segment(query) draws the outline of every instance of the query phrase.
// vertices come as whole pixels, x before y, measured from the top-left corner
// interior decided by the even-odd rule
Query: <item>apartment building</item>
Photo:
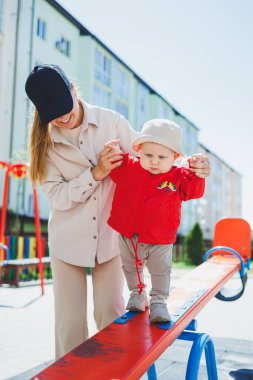
[[[198,214],[198,218],[205,237],[208,239],[212,239],[213,233],[213,228],[217,220],[226,217],[241,217],[242,209],[242,204],[241,183],[242,179],[241,175],[232,168],[223,160],[202,144],[199,144],[199,152],[200,152],[208,157],[211,164],[212,174],[206,181],[207,185],[204,197],[199,202],[197,210]]]
[[[144,122],[151,118],[160,117],[170,118],[179,124],[183,128],[184,134],[183,150],[186,155],[198,151],[198,128],[146,82],[134,70],[124,63],[122,59],[69,13],[55,0],[0,0],[0,156],[0,160],[13,161],[28,160],[27,152],[30,126],[33,109],[25,94],[24,83],[29,73],[36,64],[43,63],[55,63],[60,65],[77,86],[80,94],[86,101],[104,107],[114,109],[124,115],[136,130],[140,130]],[[33,216],[32,190],[29,181],[24,182],[12,181],[9,209],[20,214]],[[204,200],[195,200],[183,204],[180,232],[185,235],[193,225],[204,216],[199,211]],[[41,191],[39,191],[40,211],[41,217],[47,219],[49,212],[49,207]],[[240,203],[237,199],[237,194],[233,194],[225,206],[231,208],[231,213],[238,208]],[[212,210],[220,209],[220,203],[224,204],[223,195],[212,199]],[[205,217],[206,223],[210,224],[210,232],[218,214],[213,211],[212,217]],[[220,194],[227,190],[227,183],[224,177],[222,182],[223,186]],[[2,174],[0,174],[0,196],[2,189]],[[223,175],[229,177],[224,171]],[[238,187],[241,183],[239,177]]]

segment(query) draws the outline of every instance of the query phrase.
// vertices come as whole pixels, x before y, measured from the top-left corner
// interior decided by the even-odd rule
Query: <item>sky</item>
[[[242,183],[242,217],[248,221],[253,229],[253,82],[253,0],[128,0],[92,0],[57,0],[66,9],[95,35],[153,88],[171,103],[176,109],[190,120],[200,129],[199,136],[200,142],[217,155],[243,176]]]

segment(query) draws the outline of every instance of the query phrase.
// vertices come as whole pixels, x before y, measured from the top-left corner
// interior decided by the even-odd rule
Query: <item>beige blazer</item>
[[[51,131],[52,145],[48,152],[46,179],[41,186],[51,204],[51,210],[48,227],[50,254],[70,264],[87,267],[93,267],[96,259],[99,264],[119,255],[118,234],[108,226],[107,222],[109,215],[115,186],[109,177],[101,181],[95,181],[91,173],[91,168],[98,163],[98,153],[104,149],[105,143],[112,139],[120,139],[121,145],[124,151],[134,153],[131,148],[131,142],[138,135],[123,116],[114,111],[93,106],[82,101],[84,109],[84,121],[82,125],[79,140],[79,148],[66,140],[59,132],[58,127],[52,127]]]

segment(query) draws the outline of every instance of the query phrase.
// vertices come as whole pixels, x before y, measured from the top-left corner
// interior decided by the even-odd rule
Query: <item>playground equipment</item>
[[[197,380],[201,356],[205,352],[208,380],[218,380],[214,348],[211,338],[207,334],[196,332],[196,323],[194,319],[203,307],[215,296],[224,301],[231,301],[242,296],[246,283],[246,269],[249,269],[249,262],[251,254],[251,233],[249,224],[242,219],[235,218],[221,219],[216,225],[213,248],[206,253],[204,262],[182,278],[172,292],[168,300],[168,306],[172,316],[170,324],[150,325],[147,309],[144,313],[127,312],[107,327],[67,354],[33,378],[38,380],[49,379],[91,379],[138,380],[147,370],[148,380],[157,380],[155,365],[154,363],[159,357],[176,339],[193,341],[189,357],[185,380]],[[237,271],[239,271],[242,285],[227,296],[223,291],[223,287]]]
[[[1,281],[1,272],[3,267],[15,268],[17,275],[20,268],[24,267],[28,267],[37,264],[39,269],[40,280],[41,290],[42,296],[44,293],[44,279],[43,262],[45,260],[42,256],[42,243],[40,223],[38,203],[37,191],[35,187],[33,187],[34,213],[35,222],[36,240],[37,260],[33,261],[27,259],[17,260],[10,260],[9,253],[9,249],[5,243],[4,245],[4,237],[6,224],[7,206],[8,201],[9,181],[11,175],[16,179],[22,179],[26,178],[28,172],[29,166],[24,163],[10,164],[4,161],[0,161],[0,168],[5,170],[2,207],[1,217],[0,234],[0,283]],[[6,258],[4,257],[4,253],[6,253]]]

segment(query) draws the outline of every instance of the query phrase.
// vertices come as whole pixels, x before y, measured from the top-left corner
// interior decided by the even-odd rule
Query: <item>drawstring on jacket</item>
[[[138,286],[138,293],[140,294],[142,293],[144,288],[145,288],[145,284],[141,281],[139,270],[139,266],[142,266],[142,261],[143,260],[139,259],[137,249],[138,251],[138,245],[139,243],[138,240],[136,244],[134,244],[134,243],[132,239],[132,238],[130,239],[134,250],[135,258],[135,262],[136,270],[139,282],[137,286]]]

